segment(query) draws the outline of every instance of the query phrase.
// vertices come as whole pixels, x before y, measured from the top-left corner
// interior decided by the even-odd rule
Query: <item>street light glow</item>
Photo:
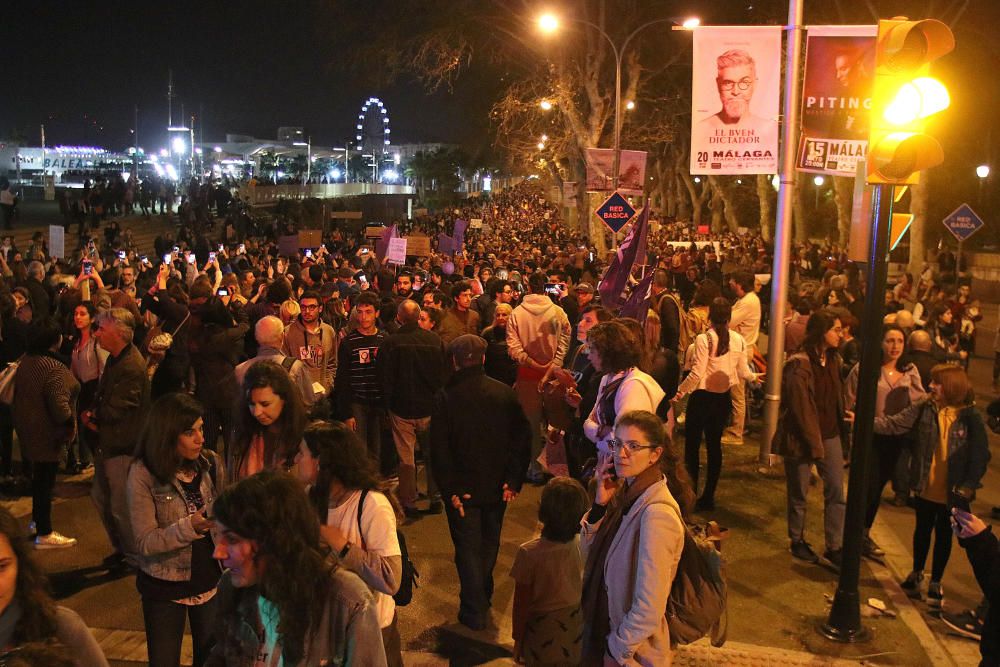
[[[977,166],[976,171],[977,176],[981,179],[985,179],[989,177],[990,173],[990,169],[989,165],[984,164]]]
[[[823,176],[819,176],[814,177],[813,181],[816,186],[818,187],[822,186],[825,182],[825,180]]]
[[[543,150],[545,148],[545,144],[544,142],[540,142],[536,145],[539,150]]]
[[[338,179],[341,177],[341,173],[339,169],[337,168],[333,168],[333,169],[329,171],[329,177],[334,180]]]
[[[172,146],[174,153],[179,154],[184,153],[186,149],[186,145],[183,139],[179,137],[175,137],[172,142]]]
[[[539,105],[542,110],[547,111],[551,110],[553,107],[552,103],[548,100],[542,100]]]
[[[538,24],[540,30],[545,33],[552,33],[559,29],[559,23],[558,18],[553,14],[547,13],[539,17]]]
[[[213,151],[217,153],[221,153],[223,149],[222,148],[221,146],[215,146],[213,149]]]
[[[540,138],[542,142],[544,142],[548,140],[548,136],[546,134],[542,134]]]
[[[635,102],[631,100],[629,100],[626,104],[625,106],[626,110],[633,110],[635,107]]]
[[[692,30],[700,25],[700,18],[696,17],[690,17],[685,20],[682,24],[683,29]]]

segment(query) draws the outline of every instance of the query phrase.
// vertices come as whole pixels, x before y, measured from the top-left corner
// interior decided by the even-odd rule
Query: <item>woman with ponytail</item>
[[[746,342],[738,332],[728,330],[732,309],[728,301],[722,298],[715,298],[709,308],[709,330],[696,337],[691,371],[679,387],[672,401],[678,401],[689,393],[685,431],[685,464],[691,479],[693,490],[697,489],[701,440],[704,435],[707,451],[707,477],[702,494],[695,505],[695,511],[714,510],[714,495],[722,467],[721,437],[726,424],[720,416],[731,412],[731,389],[735,384],[749,380],[757,382],[758,376],[749,368]]]

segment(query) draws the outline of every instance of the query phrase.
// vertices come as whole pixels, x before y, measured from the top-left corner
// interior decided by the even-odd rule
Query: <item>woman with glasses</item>
[[[712,303],[709,310],[710,329],[696,337],[690,373],[681,384],[672,400],[676,401],[691,393],[687,406],[685,434],[685,463],[695,491],[699,472],[699,456],[703,434],[707,451],[707,477],[703,491],[695,506],[696,511],[715,510],[714,493],[721,473],[722,461],[721,439],[726,421],[719,416],[729,414],[731,407],[730,389],[738,382],[757,381],[757,375],[751,371],[747,362],[746,343],[739,333],[729,330],[732,308],[728,301],[717,297]]]
[[[601,456],[606,461],[611,456],[606,442],[611,436],[617,416],[632,411],[640,410],[655,413],[665,394],[654,378],[639,369],[642,358],[641,343],[624,323],[613,320],[598,324],[588,331],[588,357],[596,372],[604,374],[598,390],[598,399],[584,424],[584,431],[588,439],[597,444],[600,464]]]
[[[238,481],[263,470],[290,467],[301,440],[306,421],[306,414],[300,392],[282,366],[269,361],[262,361],[251,366],[244,377],[237,413],[235,430],[227,454],[227,467],[231,480]]]
[[[824,483],[824,527],[826,547],[824,557],[829,565],[839,570],[842,559],[842,542],[846,504],[844,499],[842,433],[846,430],[844,421],[845,413],[842,396],[841,363],[838,351],[842,338],[842,325],[838,316],[830,311],[821,310],[811,314],[807,322],[805,337],[799,352],[789,357],[784,366],[779,418],[771,449],[784,458],[787,493],[787,519],[792,557],[811,563],[819,563],[819,558],[805,539],[807,495],[811,481],[811,467],[815,465]]]
[[[613,436],[607,443],[613,455],[599,463],[594,504],[581,523],[580,548],[585,561],[582,602],[584,627],[581,664],[589,666],[630,665],[663,667],[671,664],[670,635],[665,613],[667,601],[684,544],[684,521],[694,497],[686,472],[670,442],[662,422],[655,414],[647,411],[624,412],[617,420]]]

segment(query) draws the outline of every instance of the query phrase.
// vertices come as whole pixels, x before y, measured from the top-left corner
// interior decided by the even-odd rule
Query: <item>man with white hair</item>
[[[254,333],[258,348],[257,355],[237,365],[233,371],[236,384],[236,393],[240,392],[247,370],[253,365],[262,361],[271,361],[281,366],[288,372],[294,386],[298,387],[302,395],[303,402],[307,410],[311,408],[316,399],[313,389],[313,384],[307,368],[302,361],[286,355],[282,351],[284,328],[282,321],[277,316],[265,316],[256,323]]]
[[[51,295],[44,285],[45,272],[44,265],[38,261],[32,261],[28,264],[25,285],[29,293],[32,310],[32,322],[37,321],[50,315],[51,309]]]
[[[127,309],[112,308],[99,314],[96,320],[97,329],[94,334],[98,343],[109,355],[100,378],[94,410],[81,413],[82,426],[98,433],[98,445],[95,455],[95,475],[91,493],[114,550],[104,564],[114,571],[120,569],[126,564],[137,565],[137,554],[128,513],[126,498],[127,474],[150,401],[150,386],[145,360],[133,342],[135,319]]]

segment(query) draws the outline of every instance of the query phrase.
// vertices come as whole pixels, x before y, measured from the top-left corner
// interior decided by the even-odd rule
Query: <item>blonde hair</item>
[[[291,299],[288,299],[281,304],[280,311],[280,316],[283,322],[287,324],[299,316],[301,310],[298,302]]]

